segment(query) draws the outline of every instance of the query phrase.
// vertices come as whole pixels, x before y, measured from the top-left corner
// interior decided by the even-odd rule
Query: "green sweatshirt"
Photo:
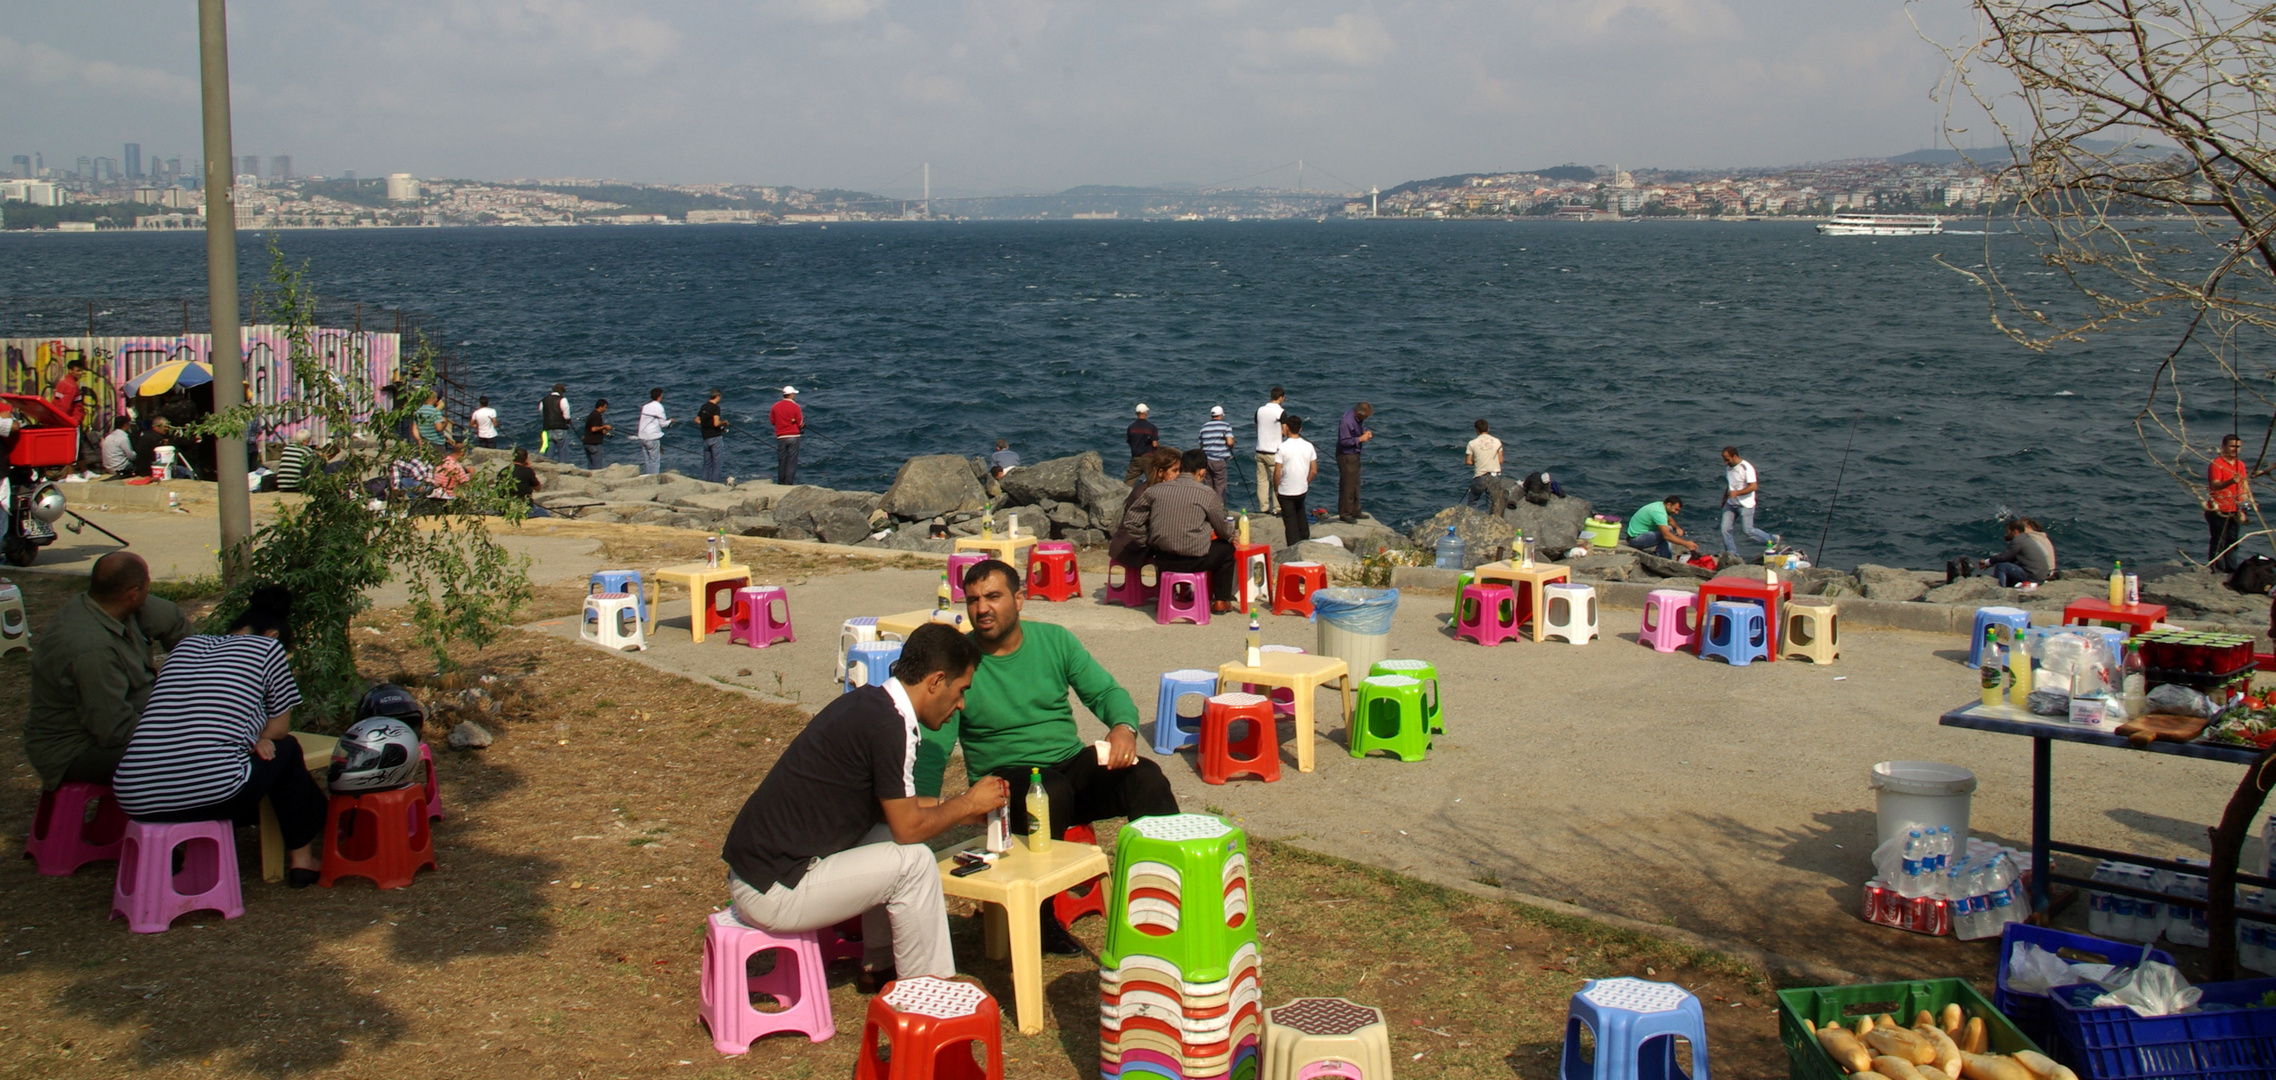
[[[1049,766],[1067,760],[1086,748],[1074,721],[1067,691],[1071,688],[1091,712],[1109,726],[1138,727],[1138,714],[1131,695],[1094,659],[1071,632],[1053,623],[1023,622],[1020,649],[1002,658],[983,652],[962,710],[938,731],[924,731],[914,770],[918,794],[938,797],[951,751],[961,740],[970,779],[1004,767]]]

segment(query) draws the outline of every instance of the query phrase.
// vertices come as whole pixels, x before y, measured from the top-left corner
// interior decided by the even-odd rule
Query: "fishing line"
[[[1858,423],[1863,415],[1861,406],[1853,417],[1852,427],[1840,466],[1837,472],[1837,478],[1829,504],[1825,524],[1822,530],[1820,545],[1812,564],[1824,567],[1824,552],[1843,480],[1846,472],[1846,465],[1853,447]]]

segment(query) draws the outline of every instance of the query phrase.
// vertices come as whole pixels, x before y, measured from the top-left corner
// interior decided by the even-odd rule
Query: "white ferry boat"
[[[1941,234],[1942,230],[1941,218],[1933,215],[1837,213],[1830,220],[1817,224],[1817,232],[1827,235],[1862,235],[1885,236],[1927,235]]]

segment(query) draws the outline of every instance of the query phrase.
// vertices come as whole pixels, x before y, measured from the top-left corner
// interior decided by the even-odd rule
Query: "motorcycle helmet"
[[[355,720],[361,721],[377,717],[392,718],[402,721],[415,732],[424,731],[425,711],[416,697],[406,690],[394,684],[384,683],[371,688],[359,702],[355,714]]]
[[[49,483],[36,490],[32,497],[29,511],[32,516],[44,522],[53,523],[62,517],[65,511],[66,499],[60,488],[54,484]]]
[[[336,743],[327,775],[327,786],[333,794],[391,790],[407,787],[414,783],[419,764],[417,735],[401,721],[390,717],[374,717],[354,724]]]

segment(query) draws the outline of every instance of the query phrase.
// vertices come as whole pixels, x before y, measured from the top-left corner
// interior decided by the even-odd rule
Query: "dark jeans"
[[[1464,505],[1469,506],[1483,498],[1485,505],[1484,512],[1499,515],[1503,510],[1503,489],[1500,473],[1487,473],[1474,476],[1464,498]]]
[[[244,785],[228,799],[207,806],[139,816],[139,820],[159,822],[183,822],[229,820],[240,827],[259,824],[259,806],[264,797],[272,803],[287,851],[311,844],[322,832],[329,800],[306,771],[303,751],[291,735],[275,739],[275,757],[265,760],[253,755],[251,773]]]
[[[1221,538],[1212,541],[1206,554],[1196,557],[1157,552],[1153,562],[1159,570],[1173,572],[1203,572],[1209,575],[1211,598],[1217,601],[1230,602],[1235,599],[1233,545]]]
[[[1673,558],[1672,544],[1661,534],[1655,531],[1641,536],[1627,536],[1624,543],[1633,548],[1650,553],[1662,558]]]
[[[545,457],[567,464],[570,460],[570,446],[576,441],[571,435],[571,428],[546,428],[543,433],[545,445]]]
[[[777,462],[777,484],[785,486],[792,486],[796,484],[796,473],[798,467],[800,436],[780,437],[776,438]]]
[[[1336,455],[1339,484],[1338,517],[1346,522],[1355,521],[1360,515],[1361,454],[1340,454]]]
[[[718,483],[724,480],[724,460],[723,435],[703,438],[703,460],[702,479],[708,482]]]
[[[584,449],[588,470],[598,470],[604,467],[604,444],[586,443]]]
[[[478,437],[474,440],[478,446],[485,448],[497,448],[498,439],[494,437]]]
[[[1136,485],[1141,477],[1145,475],[1145,457],[1134,456],[1130,459],[1124,478],[1125,484]]]
[[[1178,814],[1179,810],[1173,789],[1155,762],[1142,755],[1131,767],[1117,770],[1098,764],[1094,748],[1086,745],[1073,758],[1041,768],[1041,778],[1049,801],[1052,838],[1063,839],[1066,827],[1116,817],[1131,819]],[[1029,766],[1012,766],[993,772],[1009,784],[1009,826],[1014,834],[1024,834],[1029,827],[1024,802],[1028,786]]]
[[[1286,534],[1286,543],[1290,547],[1309,539],[1309,521],[1305,509],[1305,495],[1278,495],[1282,519]]]
[[[2208,509],[2204,514],[2209,534],[2208,559],[2214,571],[2225,574],[2233,571],[2241,561],[2236,550],[2240,531],[2240,523],[2234,515]]]
[[[2027,570],[2019,563],[1994,562],[1987,568],[1987,572],[2001,587],[2013,587],[2019,584],[2033,580]]]

